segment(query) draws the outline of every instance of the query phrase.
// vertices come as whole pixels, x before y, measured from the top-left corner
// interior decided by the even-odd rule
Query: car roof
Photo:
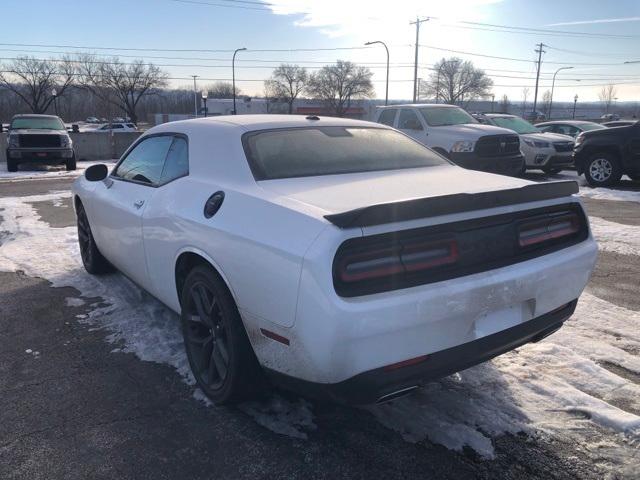
[[[326,116],[303,115],[246,114],[248,115],[229,115],[192,119],[166,123],[157,126],[150,130],[155,132],[175,130],[177,126],[180,130],[187,130],[191,127],[216,126],[236,127],[242,131],[252,131],[285,128],[295,128],[317,126],[338,126],[391,128],[384,125],[371,122],[352,119]]]
[[[497,118],[501,117],[506,118],[515,118],[519,116],[513,114],[499,113],[482,113],[484,114],[480,114],[489,118]]]
[[[461,108],[455,105],[443,104],[435,104],[424,103],[420,104],[396,104],[384,106],[375,107],[380,109],[401,108],[407,108],[414,107],[412,108],[432,107],[455,108]]]
[[[12,120],[18,118],[59,118],[58,116],[54,115],[34,114],[17,114],[12,117]]]
[[[558,120],[554,121],[551,121],[543,122],[536,124],[537,126],[544,125],[548,125],[563,124],[572,125],[597,124],[597,122],[578,120]]]

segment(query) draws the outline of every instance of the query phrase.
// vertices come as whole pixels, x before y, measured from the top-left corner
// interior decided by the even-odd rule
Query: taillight
[[[340,280],[346,283],[392,276],[397,274],[415,272],[455,263],[458,258],[458,245],[454,238],[429,242],[414,243],[410,242],[403,242],[391,248],[384,248],[344,255],[339,261],[337,274]]]
[[[518,239],[520,247],[525,247],[540,244],[551,240],[573,235],[580,231],[581,227],[581,223],[577,214],[572,212],[568,212],[562,214],[544,217],[522,222],[519,226],[518,233]]]

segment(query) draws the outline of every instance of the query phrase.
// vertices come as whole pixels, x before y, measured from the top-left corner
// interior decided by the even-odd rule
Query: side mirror
[[[98,164],[90,166],[86,169],[84,175],[87,180],[92,182],[101,181],[107,177],[108,173],[108,169],[106,165],[102,164]]]

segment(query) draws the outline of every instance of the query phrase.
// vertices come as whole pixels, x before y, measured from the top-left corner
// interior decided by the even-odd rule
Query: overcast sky
[[[530,87],[532,99],[535,80],[535,43],[547,44],[543,58],[540,94],[550,88],[552,73],[562,66],[574,67],[558,74],[554,99],[570,101],[577,93],[581,100],[597,100],[602,84],[616,83],[619,101],[640,101],[640,63],[624,65],[625,61],[640,60],[640,0],[458,0],[436,1],[414,0],[273,0],[269,2],[254,0],[114,0],[96,2],[84,0],[21,0],[6,2],[2,7],[4,21],[0,34],[2,58],[26,54],[44,57],[79,51],[121,56],[122,60],[141,58],[157,63],[171,75],[173,85],[192,86],[192,82],[182,79],[197,74],[203,79],[231,79],[231,49],[245,47],[250,50],[238,53],[236,75],[243,92],[254,95],[263,92],[262,82],[279,62],[299,63],[313,69],[337,59],[350,60],[371,66],[378,97],[384,97],[385,52],[382,47],[361,48],[366,41],[381,40],[389,44],[391,63],[390,98],[411,99],[415,34],[415,27],[409,24],[416,16],[432,18],[421,26],[419,77],[428,77],[430,65],[442,58],[455,55],[472,61],[494,78],[496,99],[507,93],[512,103],[521,100],[523,87]],[[554,31],[558,33],[509,30],[489,24]],[[250,51],[258,49],[329,49],[313,51]],[[43,46],[17,46],[8,44],[26,44]]]

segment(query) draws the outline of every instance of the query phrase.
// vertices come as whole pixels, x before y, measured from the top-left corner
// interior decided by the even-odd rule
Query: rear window
[[[479,122],[461,108],[441,107],[430,106],[428,107],[418,108],[429,126],[446,126],[464,124],[474,124]]]
[[[59,118],[53,117],[22,117],[13,119],[10,125],[10,129],[30,129],[53,130],[65,130],[65,126]]]
[[[605,129],[606,127],[600,124],[594,123],[583,123],[578,125],[580,129],[584,131],[597,130],[601,129]]]
[[[446,160],[417,142],[396,131],[386,129],[362,127],[312,127],[304,128],[270,130],[248,133],[243,136],[243,144],[248,161],[256,180],[263,180],[351,173],[425,167],[447,164]]]

